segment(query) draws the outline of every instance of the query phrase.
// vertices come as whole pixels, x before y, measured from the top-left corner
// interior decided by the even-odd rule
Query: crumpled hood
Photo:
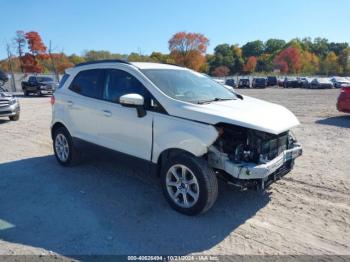
[[[243,96],[243,100],[240,99],[224,101],[219,101],[206,104],[202,104],[184,105],[183,110],[177,110],[175,113],[176,116],[182,117],[210,124],[226,123],[262,131],[273,134],[279,134],[288,130],[300,124],[298,120],[293,113],[284,107],[276,104],[253,98],[247,96]]]

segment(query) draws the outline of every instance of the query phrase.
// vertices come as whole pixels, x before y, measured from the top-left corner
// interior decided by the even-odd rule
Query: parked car
[[[120,60],[83,63],[67,70],[51,100],[53,106],[51,131],[54,151],[57,161],[64,166],[74,165],[79,159],[79,145],[73,141],[87,142],[142,159],[152,164],[160,175],[161,185],[166,199],[175,210],[188,215],[193,215],[208,211],[216,200],[218,193],[217,175],[242,188],[258,187],[263,189],[269,184],[290,171],[296,158],[301,155],[303,150],[289,130],[293,127],[299,125],[297,118],[287,109],[282,106],[234,93],[207,77],[188,69],[171,65],[152,63],[130,63]]]
[[[293,77],[287,77],[284,79],[283,86],[285,88],[296,88],[301,87],[300,84],[299,80],[297,78]]]
[[[304,88],[310,88],[311,84],[311,82],[313,79],[314,78],[306,77],[302,77],[299,79],[301,83],[301,87]]]
[[[329,80],[332,82],[334,87],[337,88],[341,88],[343,84],[344,85],[350,85],[350,80],[346,79],[348,78],[342,77],[333,77]]]
[[[0,70],[0,86],[2,86],[9,80],[8,75],[4,72]]]
[[[216,78],[212,78],[213,80],[222,85],[225,85],[225,80]]]
[[[266,78],[253,78],[252,83],[252,87],[255,88],[266,88],[267,84],[267,82]]]
[[[21,85],[25,96],[27,96],[31,94],[45,95],[49,95],[53,93],[55,89],[58,85],[58,83],[54,81],[55,80],[51,77],[43,76],[30,76],[28,80],[29,81],[22,81]]]
[[[337,101],[337,107],[338,111],[348,113],[350,113],[350,84],[348,85],[343,85],[343,88],[342,86],[341,91]]]
[[[327,78],[316,78],[311,81],[311,88],[314,89],[321,89],[332,88],[334,87],[332,82]]]
[[[12,121],[18,121],[20,116],[20,105],[18,99],[14,96],[6,91],[4,88],[0,87],[0,117],[8,117]]]
[[[236,88],[237,86],[235,80],[233,78],[229,78],[231,79],[227,79],[225,82],[225,85],[227,85],[233,88]]]
[[[239,80],[238,84],[238,88],[250,88],[250,80],[247,78],[243,78]]]
[[[278,84],[277,77],[275,76],[268,76],[267,79],[267,86],[277,86]]]
[[[278,78],[277,83],[278,86],[280,87],[284,87],[284,78]]]

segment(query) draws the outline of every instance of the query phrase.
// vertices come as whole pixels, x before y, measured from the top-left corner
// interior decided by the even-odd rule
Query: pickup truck
[[[28,80],[29,81],[22,81],[21,85],[25,96],[29,96],[27,95],[32,94],[45,95],[52,94],[55,89],[58,85],[58,83],[54,81],[55,80],[51,77],[41,76],[30,76]]]
[[[3,86],[9,79],[6,73],[0,70],[0,86]]]

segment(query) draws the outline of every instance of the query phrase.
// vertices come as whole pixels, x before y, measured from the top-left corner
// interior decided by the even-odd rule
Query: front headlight
[[[291,131],[289,131],[288,136],[288,148],[290,148],[294,145],[293,144],[297,142],[297,140],[295,134]]]
[[[17,103],[17,98],[14,98],[10,100],[10,105],[12,105],[16,103]]]

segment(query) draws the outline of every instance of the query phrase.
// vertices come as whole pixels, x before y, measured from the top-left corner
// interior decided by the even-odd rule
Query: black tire
[[[177,211],[183,214],[192,216],[197,214],[204,213],[210,209],[216,201],[218,193],[218,183],[217,178],[213,170],[209,167],[207,162],[205,159],[196,157],[192,155],[184,153],[175,156],[171,158],[162,164],[160,176],[161,178],[161,183],[164,195],[171,207]],[[193,206],[189,207],[183,207],[176,203],[170,195],[167,188],[166,176],[171,167],[175,165],[182,165],[186,167],[191,170],[198,182],[199,190],[199,195],[198,199]]]
[[[11,116],[8,118],[12,121],[18,121],[20,117],[20,115],[18,112],[16,115],[12,116]]]
[[[29,93],[28,92],[24,90],[24,96],[29,96]]]
[[[56,159],[62,166],[72,166],[77,165],[80,161],[80,154],[79,152],[74,145],[73,142],[72,138],[67,129],[63,127],[59,127],[54,131],[53,142],[53,147]],[[65,138],[67,142],[68,146],[68,156],[66,160],[62,160],[58,155],[58,153],[56,149],[56,139],[58,135],[63,135]]]

